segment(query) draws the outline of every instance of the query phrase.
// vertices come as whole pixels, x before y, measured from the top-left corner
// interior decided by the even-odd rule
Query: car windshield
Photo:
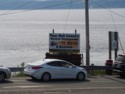
[[[125,62],[125,56],[121,56],[121,55],[117,57],[116,60],[117,61]]]

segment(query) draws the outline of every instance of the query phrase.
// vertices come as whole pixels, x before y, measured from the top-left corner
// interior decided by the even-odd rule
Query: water
[[[23,62],[27,63],[36,61],[37,60],[45,58],[45,53],[48,52],[49,35],[52,31],[54,28],[56,33],[74,33],[76,28],[78,33],[80,33],[81,38],[81,42],[80,49],[84,56],[84,62],[85,60],[85,14],[84,9],[74,10],[76,9],[72,10],[61,10],[37,10],[26,12],[20,12],[24,10],[0,10],[0,14],[5,13],[8,11],[13,12],[19,12],[19,13],[7,15],[0,16],[0,65],[6,66],[8,67],[17,66],[21,64]],[[90,57],[90,62],[95,64],[96,65],[104,65],[106,59],[108,59],[108,31],[118,31],[124,48],[125,48],[125,43],[124,39],[125,33],[125,9],[112,9],[112,11],[118,14],[124,16],[122,17],[112,13],[113,19],[109,10],[101,9],[91,9],[90,12],[90,44],[91,48]],[[69,11],[68,21],[66,21],[67,17]],[[122,53],[121,49],[118,53]]]

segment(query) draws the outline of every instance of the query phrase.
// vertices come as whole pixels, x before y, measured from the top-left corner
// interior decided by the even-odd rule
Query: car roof
[[[43,59],[47,62],[56,61],[63,61],[65,60],[57,59]]]
[[[42,59],[44,60],[39,60],[28,64],[32,64],[33,66],[33,64],[38,65],[44,64],[49,62],[56,61],[63,61],[65,60],[55,59]]]

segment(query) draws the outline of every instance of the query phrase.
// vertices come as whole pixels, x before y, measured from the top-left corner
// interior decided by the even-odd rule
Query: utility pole
[[[89,0],[85,0],[85,14],[86,28],[86,65],[90,65],[90,47],[89,34]]]
[[[109,31],[109,59],[112,59],[112,33],[113,32]]]

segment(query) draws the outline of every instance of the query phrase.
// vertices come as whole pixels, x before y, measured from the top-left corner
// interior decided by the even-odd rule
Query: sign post
[[[114,56],[116,60],[118,48],[118,32],[113,32],[109,31],[109,59],[112,59],[111,51],[114,50],[115,52],[115,56]]]
[[[114,47],[115,55],[115,60],[117,56],[118,46],[118,32],[114,32],[114,43],[115,47],[114,45],[115,49]]]

